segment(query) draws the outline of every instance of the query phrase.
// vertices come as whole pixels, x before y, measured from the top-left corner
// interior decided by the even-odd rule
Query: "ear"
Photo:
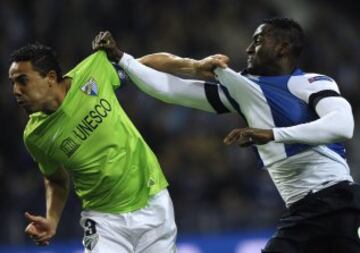
[[[55,85],[57,82],[57,73],[53,70],[52,70],[48,72],[47,75],[48,82],[49,86]]]
[[[291,45],[286,41],[281,41],[283,42],[279,43],[276,49],[277,56],[282,57],[289,55],[291,50]]]

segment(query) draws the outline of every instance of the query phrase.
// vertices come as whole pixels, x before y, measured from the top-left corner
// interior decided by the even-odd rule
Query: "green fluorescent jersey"
[[[39,164],[41,172],[45,175],[50,175],[60,166],[66,168],[73,180],[76,192],[81,201],[84,209],[94,210],[104,212],[124,212],[136,210],[145,206],[150,196],[165,188],[167,184],[156,157],[125,113],[118,102],[114,90],[120,86],[120,80],[116,70],[108,60],[104,51],[98,51],[87,58],[69,72],[66,76],[72,79],[71,86],[63,102],[56,112],[49,115],[40,112],[30,115],[29,121],[24,132],[24,140],[27,148],[33,157]]]

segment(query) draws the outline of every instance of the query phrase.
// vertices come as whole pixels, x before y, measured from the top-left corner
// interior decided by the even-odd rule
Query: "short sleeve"
[[[25,141],[25,146],[35,162],[38,163],[41,173],[46,176],[46,175],[50,175],[54,173],[60,165],[55,162],[45,155],[44,152],[35,145],[32,144],[27,141]]]
[[[332,97],[341,96],[337,83],[331,78],[327,76],[316,74],[309,74],[302,76],[296,76],[292,77],[289,81],[289,90],[296,96],[308,104],[313,108],[315,108],[318,102],[324,98],[328,97]]]

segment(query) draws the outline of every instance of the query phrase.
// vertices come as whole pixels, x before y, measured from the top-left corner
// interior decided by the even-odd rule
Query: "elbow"
[[[56,188],[61,189],[66,192],[68,192],[70,188],[70,179],[68,174],[65,171],[60,174],[60,172],[57,177],[45,177],[45,186],[51,188]]]
[[[345,141],[345,140],[349,140],[353,138],[354,130],[354,122],[352,118],[351,122],[347,121],[346,124],[342,124],[338,126],[338,130],[336,134],[338,138],[339,139]]]
[[[355,125],[353,116],[351,115],[353,114],[349,115],[348,120],[343,122],[345,122],[345,123],[343,127],[344,129],[344,134],[343,134],[345,139],[348,140],[353,138],[354,130]]]
[[[344,141],[352,139],[353,135],[353,131],[352,131],[348,129],[347,129],[345,130],[344,130],[340,133],[337,134],[337,138],[336,139],[340,141]]]
[[[351,110],[340,110],[333,116],[337,116],[333,119],[331,126],[329,126],[332,130],[334,135],[338,141],[345,141],[353,138],[354,128],[354,119]]]
[[[343,137],[345,140],[349,140],[353,138],[354,128],[354,126],[349,126],[351,127],[347,127],[343,133]]]
[[[65,178],[57,179],[45,179],[45,185],[51,187],[57,187],[61,188],[66,191],[69,191],[70,185],[70,181],[68,177],[63,177]]]

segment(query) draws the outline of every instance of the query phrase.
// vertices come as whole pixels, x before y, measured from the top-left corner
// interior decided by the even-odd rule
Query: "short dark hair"
[[[275,18],[271,18],[263,20],[263,24],[268,24],[272,26],[276,31],[275,30],[276,35],[282,39],[287,40],[291,45],[293,54],[296,58],[300,56],[303,49],[304,43],[304,33],[303,29],[300,24],[293,20],[293,19],[282,17],[273,17]]]
[[[16,50],[11,54],[10,58],[10,62],[14,62],[29,61],[31,62],[34,69],[39,72],[42,77],[46,76],[51,70],[55,71],[57,75],[57,81],[62,81],[62,71],[57,59],[55,51],[50,47],[43,45],[39,43],[34,44],[29,44]]]

